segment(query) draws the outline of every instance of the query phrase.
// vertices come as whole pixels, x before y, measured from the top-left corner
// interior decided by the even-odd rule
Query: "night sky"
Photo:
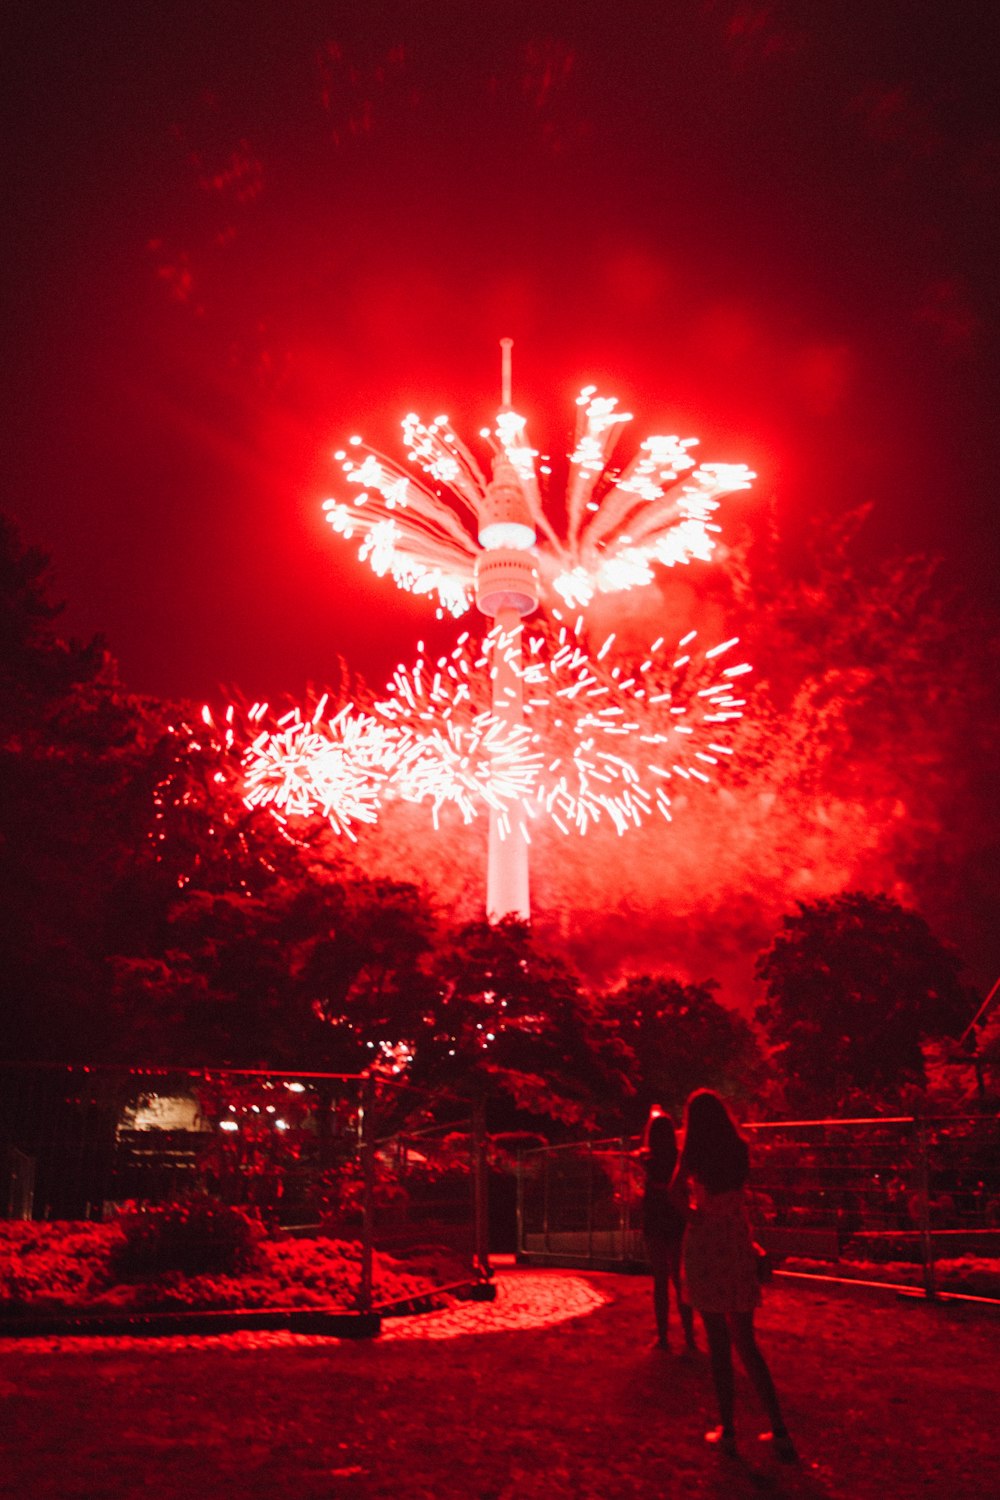
[[[874,501],[870,546],[944,551],[951,578],[986,598],[995,569],[998,203],[997,11],[981,4],[684,0],[667,4],[323,4],[152,6],[106,2],[87,6],[13,3],[4,20],[5,172],[3,505],[50,555],[67,631],[105,633],[128,686],[154,695],[210,700],[231,685],[254,697],[327,681],[340,654],[379,684],[422,634],[447,641],[456,628],[370,573],[323,523],[321,501],[336,489],[330,454],[353,431],[396,456],[403,413],[446,413],[472,436],[499,404],[498,338],[515,337],[515,399],[540,447],[565,451],[578,387],[593,381],[635,412],[634,441],[653,431],[700,435],[703,457],[748,462],[760,476],[753,492],[729,502],[746,518],[774,497],[783,531],[793,540],[804,519]]]

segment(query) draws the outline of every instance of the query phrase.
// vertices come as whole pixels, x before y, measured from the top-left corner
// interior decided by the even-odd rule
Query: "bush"
[[[118,1270],[118,1262],[127,1258],[122,1224],[0,1221],[0,1314],[10,1315],[71,1310],[108,1313],[243,1308],[354,1307],[360,1282],[361,1244],[324,1238],[257,1239],[255,1223],[237,1210],[223,1210],[248,1224],[254,1240],[253,1264],[234,1276],[218,1271],[186,1276],[177,1270],[162,1270],[162,1261],[148,1277]],[[431,1286],[464,1279],[468,1273],[466,1260],[449,1260],[447,1250],[425,1248],[419,1255],[403,1260],[378,1253],[375,1258],[376,1300],[389,1303],[426,1295]],[[152,1238],[151,1221],[192,1208],[191,1204],[175,1204],[169,1209],[131,1210],[119,1218],[132,1220],[135,1235],[140,1228]]]
[[[113,1274],[128,1281],[179,1272],[188,1277],[205,1274],[233,1274],[254,1265],[262,1232],[259,1220],[240,1208],[224,1205],[204,1196],[166,1205],[125,1208],[117,1221],[123,1237],[113,1250],[111,1264]]]
[[[0,1221],[0,1313],[15,1312],[25,1308],[39,1309],[86,1304],[98,1295],[107,1278],[107,1266],[114,1245],[120,1237],[117,1229],[109,1224]]]

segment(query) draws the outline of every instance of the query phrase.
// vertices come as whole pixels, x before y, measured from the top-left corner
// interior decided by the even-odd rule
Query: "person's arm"
[[[686,1217],[689,1211],[690,1189],[690,1174],[684,1154],[682,1152],[669,1185],[668,1191],[671,1201],[676,1209]]]

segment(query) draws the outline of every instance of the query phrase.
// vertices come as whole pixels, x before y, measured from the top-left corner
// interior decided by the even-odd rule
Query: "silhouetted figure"
[[[653,1302],[658,1348],[669,1348],[669,1288],[673,1282],[687,1350],[696,1350],[693,1311],[683,1297],[681,1283],[681,1250],[686,1218],[671,1191],[678,1155],[675,1126],[671,1115],[657,1111],[651,1114],[646,1130],[645,1147],[641,1156],[645,1174],[641,1219],[647,1254],[653,1277]]]
[[[760,1297],[755,1251],[744,1191],[749,1173],[749,1151],[721,1098],[711,1090],[698,1090],[690,1096],[686,1108],[684,1145],[675,1175],[673,1191],[680,1202],[686,1202],[688,1211],[682,1251],[683,1283],[687,1299],[700,1314],[705,1324],[721,1426],[706,1434],[707,1441],[718,1444],[725,1453],[735,1454],[733,1344],[771,1420],[771,1433],[761,1435],[771,1440],[777,1457],[786,1462],[795,1462],[796,1454],[783,1419],[771,1374],[756,1341],[753,1319]]]

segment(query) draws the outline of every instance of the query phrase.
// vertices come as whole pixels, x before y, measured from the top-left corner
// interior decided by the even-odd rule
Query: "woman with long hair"
[[[653,1304],[658,1348],[669,1349],[669,1318],[670,1284],[673,1283],[687,1350],[692,1353],[696,1350],[693,1311],[683,1297],[681,1283],[681,1248],[685,1224],[684,1216],[670,1190],[678,1159],[676,1131],[672,1116],[654,1108],[646,1127],[644,1149],[641,1154],[645,1175],[642,1203],[642,1226],[647,1256],[653,1274]]]
[[[720,1096],[704,1088],[691,1094],[686,1107],[684,1144],[674,1177],[673,1192],[689,1206],[682,1250],[683,1281],[687,1298],[704,1321],[721,1424],[705,1436],[727,1454],[735,1455],[733,1344],[770,1420],[771,1431],[761,1436],[771,1441],[777,1458],[793,1463],[797,1456],[785,1424],[772,1377],[755,1337],[754,1312],[760,1301],[757,1260],[744,1192],[749,1174],[748,1148]]]

